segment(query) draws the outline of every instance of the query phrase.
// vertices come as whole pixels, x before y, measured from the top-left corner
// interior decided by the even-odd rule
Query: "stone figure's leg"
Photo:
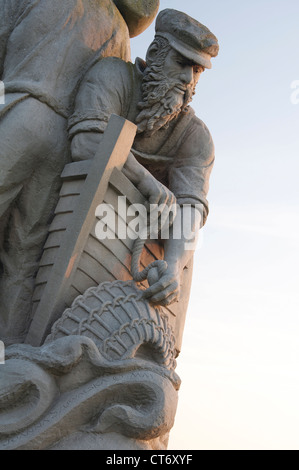
[[[7,344],[22,342],[27,331],[30,312],[31,300],[34,284],[34,278],[51,219],[57,202],[60,184],[60,175],[69,155],[66,130],[66,120],[57,114],[46,105],[32,98],[16,105],[0,122],[0,224],[1,228],[0,241],[1,276],[0,281],[0,337]]]

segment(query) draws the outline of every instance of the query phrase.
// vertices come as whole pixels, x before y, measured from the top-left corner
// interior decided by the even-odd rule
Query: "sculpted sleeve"
[[[209,131],[205,125],[201,120],[194,116],[190,124],[180,139],[172,167],[169,173],[169,185],[171,190],[176,196],[179,205],[188,204],[194,205],[199,204],[203,204],[203,224],[205,224],[209,209],[208,206],[207,195],[209,188],[209,180],[214,162],[214,145]]]
[[[103,132],[112,113],[125,117],[127,114],[127,109],[130,99],[132,76],[131,70],[132,64],[117,58],[113,58],[109,57],[101,60],[95,64],[85,76],[79,89],[75,102],[74,112],[70,118],[68,128],[70,138],[80,132]]]

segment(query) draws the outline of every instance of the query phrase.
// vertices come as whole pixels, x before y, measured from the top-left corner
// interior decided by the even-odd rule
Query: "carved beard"
[[[195,84],[193,83],[188,86],[184,95],[174,88],[178,85],[182,86],[182,84],[177,82],[172,81],[162,73],[161,67],[153,66],[146,69],[142,84],[143,100],[138,105],[140,112],[136,118],[137,132],[142,133],[148,138],[158,130],[163,127],[167,128],[170,122],[178,116],[182,112],[187,112],[187,107],[195,93]]]

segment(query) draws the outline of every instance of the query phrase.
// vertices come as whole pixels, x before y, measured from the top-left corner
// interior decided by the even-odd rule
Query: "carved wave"
[[[12,346],[7,349],[5,369],[7,373],[0,377],[0,450],[27,449],[48,449],[69,436],[72,440],[72,435],[80,430],[88,441],[90,433],[100,436],[106,433],[120,433],[128,438],[145,440],[159,438],[167,434],[173,425],[180,382],[179,378],[175,372],[157,364],[137,358],[113,361],[105,359],[91,339],[83,336],[65,336],[40,347],[34,347],[25,344]]]

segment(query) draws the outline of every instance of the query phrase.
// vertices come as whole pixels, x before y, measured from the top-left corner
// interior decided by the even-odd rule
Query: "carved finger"
[[[173,278],[171,277],[164,276],[164,277],[143,292],[143,297],[147,298],[151,297],[159,292],[164,290],[165,289],[173,282]]]
[[[162,291],[158,293],[151,297],[151,301],[154,303],[159,303],[162,301],[166,301],[166,300],[169,296],[174,294],[177,295],[178,295],[178,283],[175,281]]]
[[[166,206],[169,199],[169,195],[164,189],[164,187],[161,191],[160,195],[159,204],[159,205],[163,205],[162,204]]]
[[[149,197],[148,197],[150,204],[160,204],[160,203],[162,196],[162,187],[157,185],[154,192],[152,187],[152,189],[148,194]]]
[[[165,299],[160,302],[160,305],[163,306],[167,306],[173,303],[178,301],[179,299],[178,300],[179,295],[179,291],[175,291],[177,292],[173,293],[170,295]]]

